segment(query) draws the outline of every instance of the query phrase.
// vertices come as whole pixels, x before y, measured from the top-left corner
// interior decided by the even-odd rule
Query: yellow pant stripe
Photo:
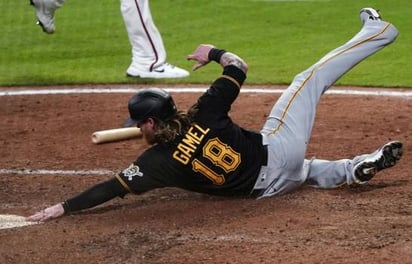
[[[352,46],[345,49],[326,60],[324,62],[317,66],[312,69],[308,77],[304,80],[302,84],[292,96],[290,99],[281,116],[280,121],[278,125],[272,132],[268,133],[268,135],[273,135],[277,133],[281,128],[284,122],[284,120],[289,109],[297,95],[299,94],[305,85],[311,78],[316,70],[324,65],[334,58],[342,54],[367,42],[377,37],[385,32],[390,25],[389,22],[382,31]]]

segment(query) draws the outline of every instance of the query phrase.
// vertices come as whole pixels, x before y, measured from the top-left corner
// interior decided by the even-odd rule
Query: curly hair
[[[162,121],[157,119],[156,120],[154,135],[154,141],[160,144],[169,144],[173,142],[177,136],[182,135],[186,132],[190,125],[191,121],[189,117],[186,112],[182,111],[178,111],[176,115],[171,119],[166,121]]]
[[[156,118],[156,122],[154,132],[154,142],[165,145],[173,143],[176,137],[184,135],[187,131],[193,122],[193,119],[196,114],[198,110],[198,105],[194,104],[188,111],[178,111],[175,116],[171,119],[164,121],[157,119]]]

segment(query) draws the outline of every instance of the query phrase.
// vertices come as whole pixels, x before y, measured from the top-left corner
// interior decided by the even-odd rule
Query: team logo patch
[[[122,175],[123,173],[124,177],[127,177],[129,181],[132,181],[133,177],[138,176],[138,177],[142,177],[144,173],[140,172],[140,168],[136,165],[135,164],[131,164],[128,168],[122,171]]]

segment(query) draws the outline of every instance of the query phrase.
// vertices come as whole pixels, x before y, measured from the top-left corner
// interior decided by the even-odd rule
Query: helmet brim
[[[136,126],[137,122],[137,121],[134,120],[129,117],[130,118],[126,118],[123,123],[123,127],[131,127]]]

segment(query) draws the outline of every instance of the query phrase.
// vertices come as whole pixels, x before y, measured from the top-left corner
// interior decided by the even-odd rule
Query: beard
[[[147,144],[152,145],[154,145],[156,142],[155,135],[152,133],[144,133],[143,135],[143,139],[145,140]]]

